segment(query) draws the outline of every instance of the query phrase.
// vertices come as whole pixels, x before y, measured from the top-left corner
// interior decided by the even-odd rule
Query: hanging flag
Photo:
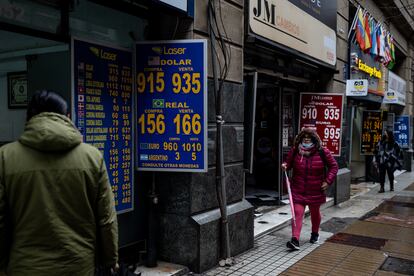
[[[386,67],[393,66],[393,65],[389,64],[392,62],[391,43],[390,33],[388,32],[386,36],[386,63],[384,65],[388,66]]]
[[[375,59],[378,54],[377,41],[377,25],[373,19],[370,20],[371,28],[371,41],[372,45],[370,51],[371,56]]]
[[[392,35],[390,37],[390,43],[391,55],[392,61],[395,61],[395,52],[394,39]]]
[[[368,13],[366,13],[364,18],[364,22],[365,38],[364,36],[365,43],[365,47],[364,51],[367,52],[368,52],[372,45],[371,40],[371,31],[370,27],[369,18],[370,17]]]
[[[385,38],[385,58],[384,65],[387,66],[392,59],[391,56],[390,39],[390,34],[391,33],[387,32]]]
[[[356,39],[359,45],[362,50],[365,50],[365,37],[364,22],[364,18],[363,14],[362,9],[359,9],[358,11],[358,15],[357,22],[355,26]]]
[[[381,45],[380,36],[381,29],[381,25],[378,21],[376,28],[376,35],[377,51],[377,55],[376,59],[379,60],[380,60],[380,49]]]
[[[388,69],[392,69],[394,67],[395,63],[395,49],[393,36],[390,35],[390,52],[391,60],[388,64]]]
[[[380,27],[380,46],[379,50],[380,48],[379,55],[382,60],[383,59],[385,58],[385,31],[381,25]]]

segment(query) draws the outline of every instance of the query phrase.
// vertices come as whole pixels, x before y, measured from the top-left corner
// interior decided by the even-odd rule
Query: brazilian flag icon
[[[153,99],[152,102],[152,108],[164,108],[164,99]]]

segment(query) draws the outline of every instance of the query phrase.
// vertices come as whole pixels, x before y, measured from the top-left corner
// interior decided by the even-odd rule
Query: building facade
[[[311,1],[279,0],[202,0],[158,1],[154,0],[108,1],[0,0],[0,144],[18,139],[24,128],[27,100],[34,91],[45,88],[58,91],[72,104],[72,116],[79,117],[80,71],[88,71],[86,67],[78,66],[74,77],[72,40],[76,39],[95,45],[109,47],[133,55],[136,42],[157,40],[206,39],[208,47],[208,169],[207,173],[138,171],[132,162],[128,168],[133,171],[130,184],[119,196],[133,207],[119,214],[121,258],[133,257],[136,262],[141,252],[149,265],[154,266],[157,259],[185,265],[195,272],[202,272],[216,265],[218,261],[250,249],[254,244],[254,211],[260,194],[270,194],[271,203],[277,207],[286,197],[286,191],[279,168],[301,125],[301,92],[322,96],[333,94],[342,96],[339,131],[332,134],[341,142],[335,145],[340,169],[337,180],[330,192],[337,204],[350,198],[350,181],[369,177],[368,165],[372,155],[362,153],[363,116],[368,111],[380,112],[381,129],[394,127],[397,118],[409,115],[409,129],[412,129],[413,101],[414,43],[411,37],[414,30],[412,7],[408,1],[371,1],[323,0]],[[365,52],[356,39],[354,19],[359,11],[381,25],[394,41],[395,57],[393,67]],[[347,80],[368,80],[367,95],[347,96]],[[412,136],[409,132],[406,160],[411,160]],[[220,145],[217,135],[222,135],[223,161],[218,158]],[[227,203],[227,221],[222,221],[223,202]],[[132,115],[137,112],[135,103],[131,100]],[[373,67],[381,73],[381,79],[375,76]],[[228,240],[222,226],[228,224]],[[134,69],[132,58],[126,67]],[[133,156],[137,155],[137,146],[133,146]],[[354,62],[362,59],[361,68]],[[76,76],[78,81],[75,88],[73,80]],[[224,186],[226,199],[222,201]],[[227,241],[231,249],[227,253]]]

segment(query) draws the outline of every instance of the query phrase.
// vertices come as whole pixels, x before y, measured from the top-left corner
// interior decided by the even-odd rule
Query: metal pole
[[[157,267],[157,244],[158,225],[157,223],[158,221],[156,209],[158,202],[158,196],[156,193],[155,177],[155,173],[152,173],[152,179],[151,188],[148,195],[148,204],[149,208],[148,217],[148,247],[146,267]]]
[[[221,229],[222,235],[222,256],[226,259],[225,263],[230,262],[230,242],[228,222],[227,209],[227,202],[226,187],[224,165],[224,161],[222,133],[222,126],[224,123],[223,116],[222,118],[223,108],[221,90],[217,88],[219,87],[217,73],[217,65],[215,52],[215,36],[213,32],[211,24],[209,24],[210,43],[212,54],[212,65],[213,71],[214,81],[213,85],[216,96],[216,132],[217,130],[216,139],[216,183],[218,191],[218,195],[221,214],[221,221],[222,225]],[[209,11],[210,19],[211,17],[211,5]]]

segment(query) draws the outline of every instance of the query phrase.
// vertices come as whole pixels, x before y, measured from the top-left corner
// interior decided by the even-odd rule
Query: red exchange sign
[[[325,93],[300,93],[300,109],[299,130],[305,127],[308,128],[315,128],[322,141],[322,145],[330,150],[333,156],[340,156],[342,130],[341,129],[342,123],[343,101],[343,94]]]

